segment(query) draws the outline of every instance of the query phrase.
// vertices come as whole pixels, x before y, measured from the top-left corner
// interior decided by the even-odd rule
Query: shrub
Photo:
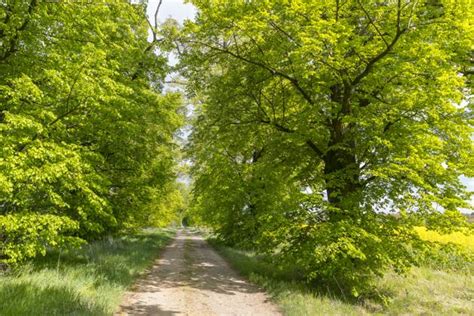
[[[27,214],[4,215],[0,216],[0,264],[14,264],[36,256],[40,254],[45,256],[47,248],[60,248],[80,245],[84,240],[73,236],[74,231],[77,231],[79,227],[78,223],[65,216],[58,216],[46,214],[25,213]]]

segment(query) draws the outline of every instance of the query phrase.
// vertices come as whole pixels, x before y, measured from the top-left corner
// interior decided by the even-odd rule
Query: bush
[[[78,223],[65,216],[58,216],[47,214],[40,214],[29,213],[25,214],[5,215],[0,216],[0,264],[14,264],[36,256],[40,254],[45,255],[48,248],[59,248],[77,246],[84,242],[83,240],[72,235],[79,227]]]

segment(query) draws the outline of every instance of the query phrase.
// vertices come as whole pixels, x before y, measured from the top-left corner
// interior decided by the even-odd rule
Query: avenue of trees
[[[78,244],[137,227],[165,225],[185,214],[187,222],[211,226],[224,243],[271,255],[281,264],[294,266],[309,282],[335,283],[357,297],[375,277],[390,269],[402,272],[419,263],[420,255],[432,252],[437,245],[420,239],[414,228],[420,225],[439,232],[472,229],[459,210],[471,210],[470,194],[460,180],[461,176],[474,177],[473,131],[474,11],[468,0],[191,0],[198,12],[194,21],[187,21],[182,28],[173,20],[158,26],[156,14],[150,21],[146,17],[146,3],[132,4],[128,1],[76,1],[0,0],[0,265],[13,265],[52,249]],[[185,151],[191,166],[191,195],[177,179],[181,155],[176,137],[185,122],[183,93],[193,105],[192,132]],[[164,92],[165,78],[171,73],[185,80],[183,91]],[[179,64],[174,68],[168,65],[166,53],[172,51],[179,56]]]
[[[469,193],[460,181],[460,175],[473,176],[472,105],[469,101],[473,60],[474,10],[465,1],[441,1],[291,0],[253,1],[194,0],[198,13],[195,21],[187,23],[179,38],[182,74],[188,78],[188,92],[196,101],[194,128],[189,150],[193,162],[194,208],[199,219],[213,226],[225,243],[278,255],[279,262],[295,266],[310,280],[321,280],[345,287],[356,296],[373,276],[380,275],[388,268],[401,272],[418,263],[419,253],[428,251],[432,245],[421,240],[412,228],[419,224],[440,231],[459,229],[467,225],[459,209],[468,208]]]
[[[68,244],[77,244],[125,229],[147,225],[163,225],[173,219],[174,206],[180,200],[175,181],[176,146],[172,135],[182,125],[181,96],[176,93],[162,93],[164,79],[168,71],[167,58],[155,52],[160,40],[156,34],[151,42],[147,39],[150,26],[146,18],[145,5],[132,5],[127,1],[91,2],[87,3],[64,1],[8,1],[0,1],[0,263],[11,264],[44,252],[49,247],[62,247]]]

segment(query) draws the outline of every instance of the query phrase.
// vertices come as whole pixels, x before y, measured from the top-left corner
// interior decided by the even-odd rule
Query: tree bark
[[[355,204],[356,200],[353,196],[359,191],[360,187],[359,174],[360,172],[355,154],[355,143],[350,137],[350,132],[354,125],[352,124],[344,124],[343,121],[344,116],[351,114],[352,110],[350,101],[351,97],[351,85],[347,83],[344,84],[338,84],[331,87],[331,100],[340,105],[340,110],[337,116],[331,120],[330,133],[329,149],[324,155],[323,160],[325,164],[324,169],[324,173],[326,180],[326,187],[328,196],[328,200],[331,205],[342,210],[350,210]]]

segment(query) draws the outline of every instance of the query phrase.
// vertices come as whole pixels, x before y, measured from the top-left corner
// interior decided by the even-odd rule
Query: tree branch
[[[10,40],[9,43],[9,48],[5,51],[1,57],[0,61],[3,62],[11,55],[17,50],[17,43],[19,39],[19,34],[20,32],[25,30],[29,23],[34,9],[37,5],[37,0],[31,0],[28,7],[27,15],[24,20],[22,24],[16,29],[15,34]],[[6,20],[10,19],[9,18],[9,15],[7,15]]]
[[[393,48],[398,41],[402,34],[407,30],[406,28],[402,29],[400,25],[401,21],[400,22],[401,8],[401,0],[399,0],[398,3],[397,17],[396,34],[392,40],[384,50],[372,58],[367,64],[363,71],[357,76],[352,80],[351,85],[354,86],[356,85],[370,73],[375,64],[386,56]]]
[[[152,24],[148,18],[147,16],[146,20],[152,32],[153,38],[152,43],[156,42],[157,40],[158,19],[158,16],[162,3],[163,0],[159,0],[159,1],[154,14],[154,25],[152,25]]]
[[[291,134],[296,133],[295,131],[288,128],[278,123],[269,121],[270,120],[260,120],[261,123],[268,124],[274,126],[277,130],[282,132]],[[318,155],[318,157],[322,159],[325,155],[311,139],[307,139],[305,142],[306,145]]]
[[[274,69],[263,63],[258,61],[252,60],[246,57],[237,54],[227,49],[222,48],[210,45],[205,43],[200,42],[198,43],[210,49],[219,51],[219,52],[227,54],[235,58],[250,64],[257,66],[266,70],[272,74],[272,75],[281,77],[289,81],[296,89],[309,104],[314,105],[314,101],[313,101],[311,96],[303,89],[297,79],[282,72]]]
[[[363,6],[360,1],[361,0],[357,0],[357,2],[363,11],[366,16],[369,20],[369,22],[375,29],[378,34],[382,39],[386,45],[387,46],[389,46],[388,42],[387,42],[372,18],[368,12]]]

